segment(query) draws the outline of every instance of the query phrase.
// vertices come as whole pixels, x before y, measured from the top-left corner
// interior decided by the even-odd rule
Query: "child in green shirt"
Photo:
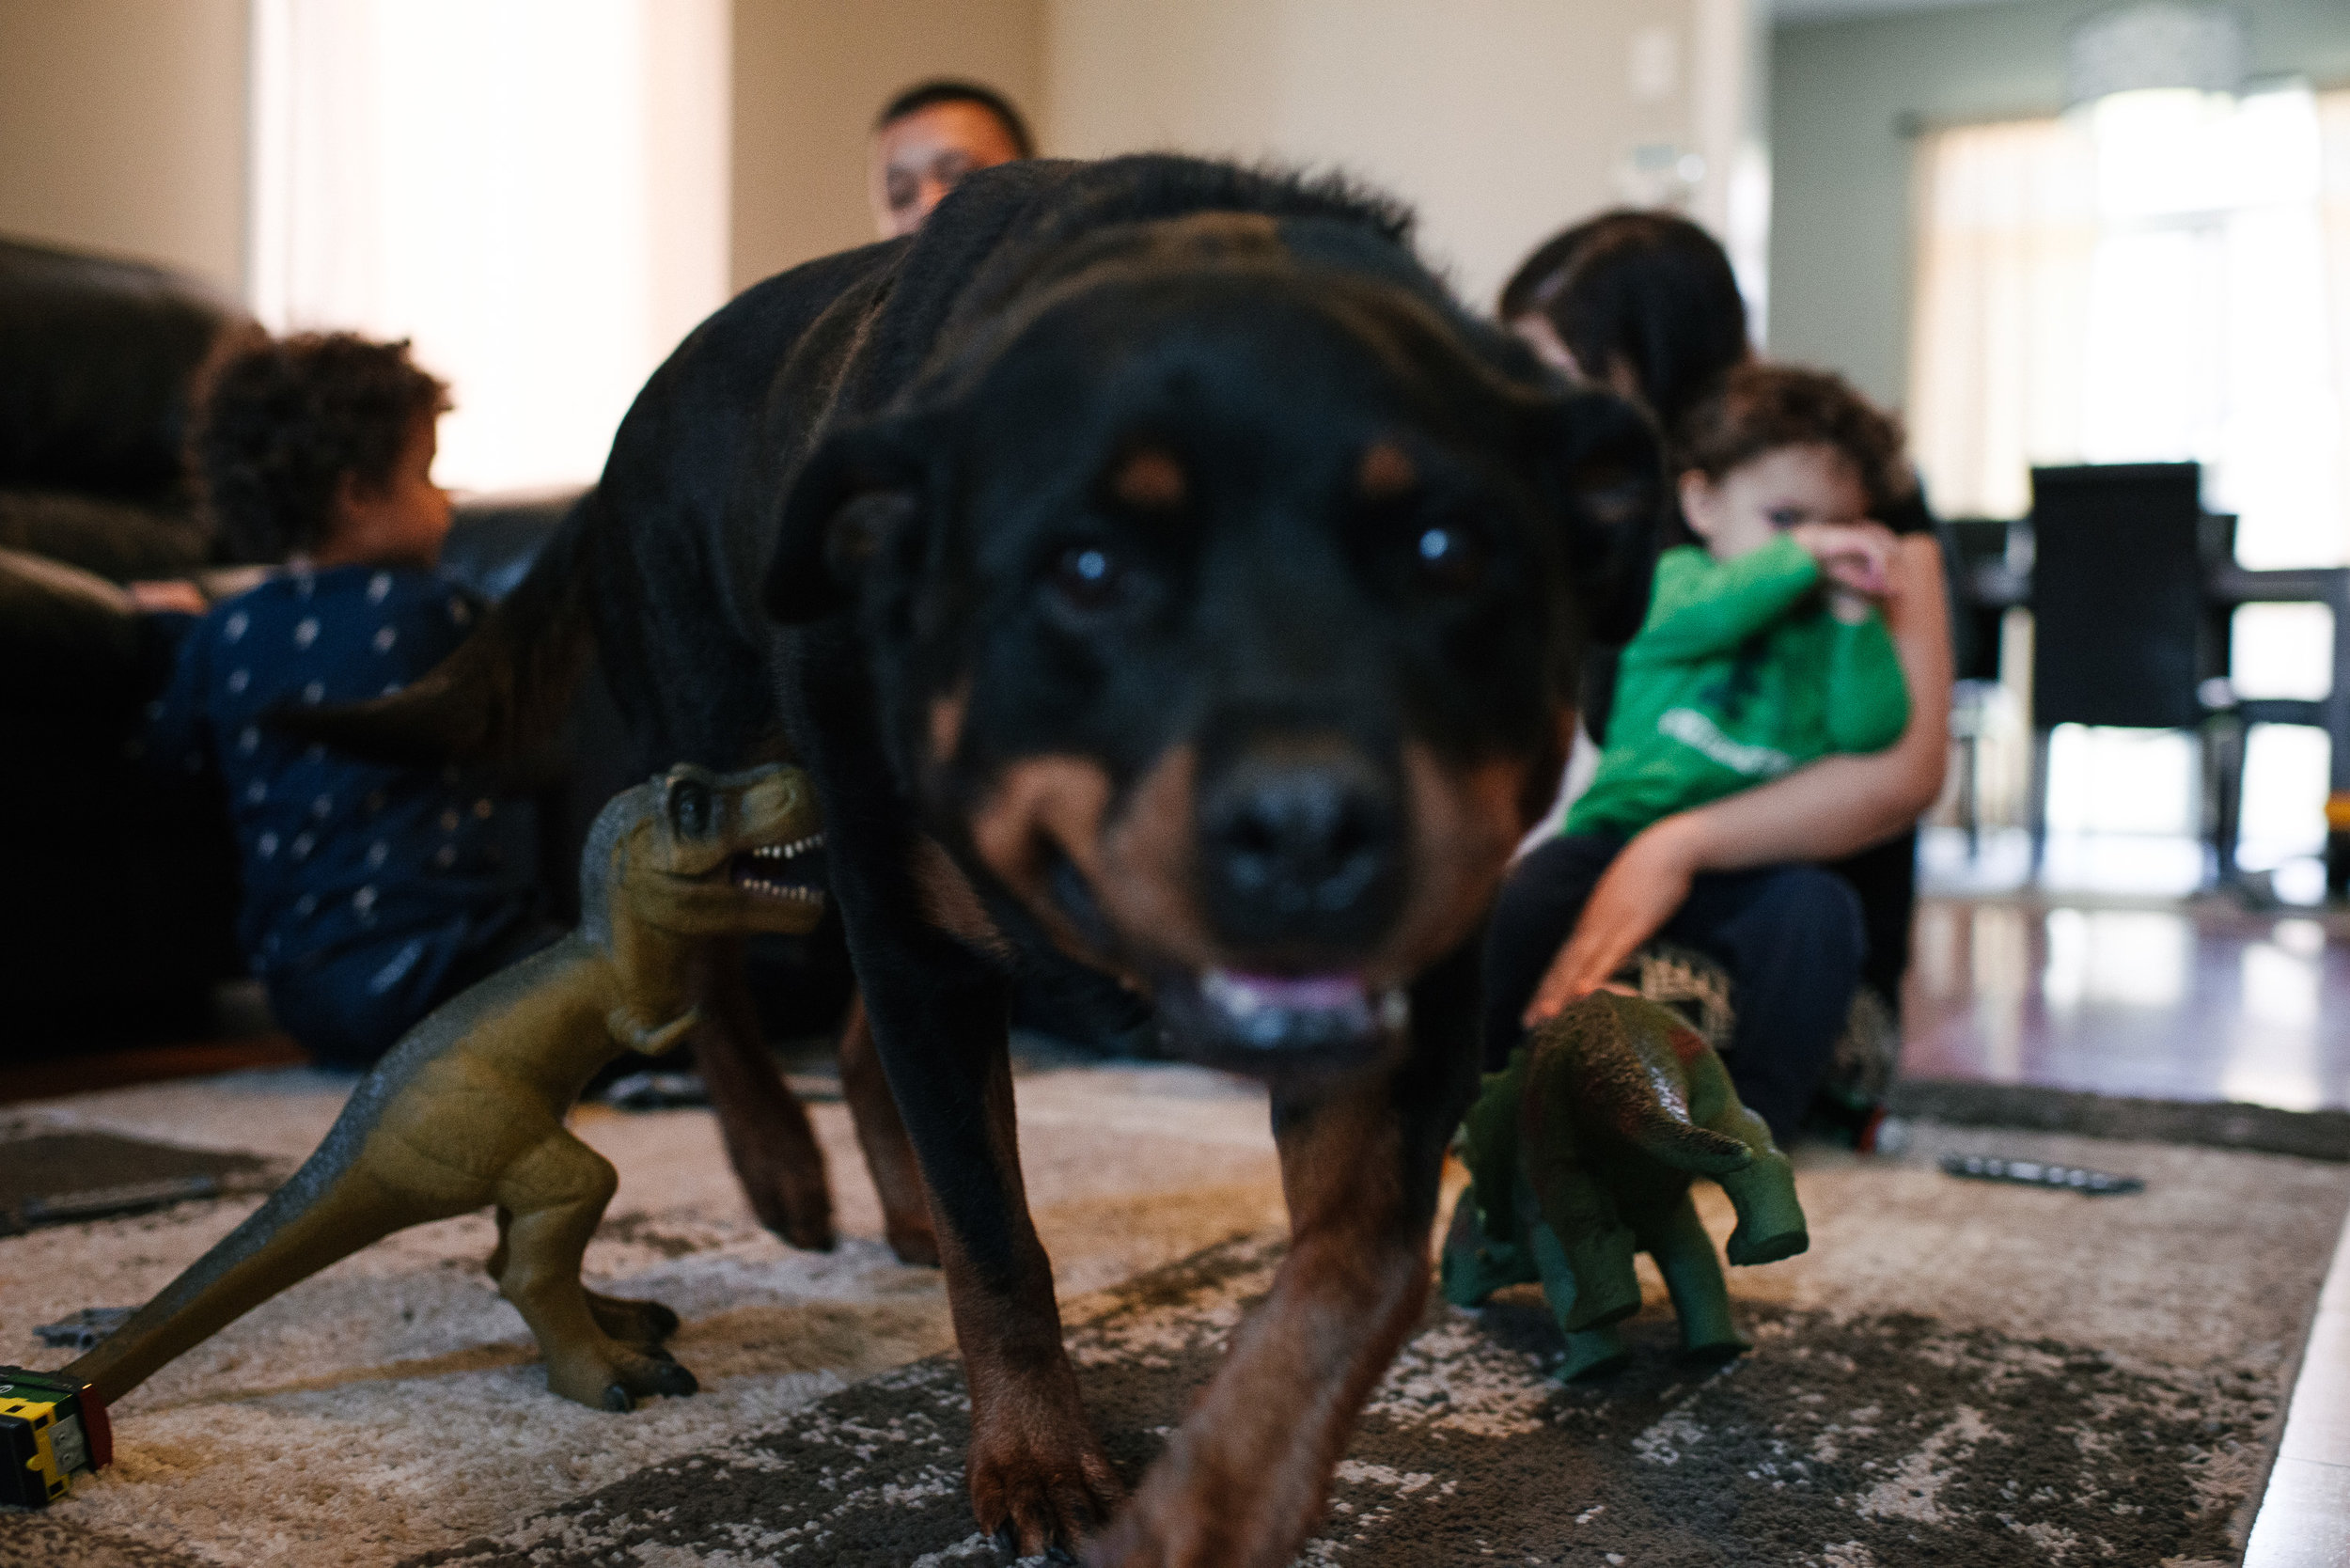
[[[1681,481],[1684,516],[1704,543],[1668,549],[1658,560],[1650,614],[1622,654],[1605,750],[1591,786],[1570,808],[1565,832],[1610,831],[1628,836],[1668,815],[1705,804],[1833,752],[1875,752],[1898,740],[1908,719],[1908,695],[1895,650],[1872,601],[1883,594],[1891,536],[1866,519],[1870,497],[1852,459],[1834,444],[1814,440],[1765,447],[1758,452],[1692,450]],[[1808,372],[1756,367],[1740,383],[1829,381]]]
[[[1875,518],[1907,496],[1912,486],[1898,426],[1833,375],[1750,361],[1733,368],[1673,431],[1682,516],[1700,542],[1666,550],[1659,559],[1649,618],[1623,652],[1602,758],[1591,787],[1570,808],[1563,834],[1521,859],[1494,913],[1486,953],[1486,1066],[1507,1061],[1531,1001],[1540,1011],[1545,977],[1598,881],[1627,840],[1656,822],[1775,777],[1832,752],[1877,751],[1898,740],[1910,717],[1907,686],[1877,604],[1888,596],[1894,538]],[[1731,973],[1738,1023],[1726,1058],[1742,1102],[1763,1116],[1783,1143],[1798,1127],[1842,1027],[1867,947],[1853,889],[1821,867],[1787,865],[1700,875],[1660,935],[1711,954]]]

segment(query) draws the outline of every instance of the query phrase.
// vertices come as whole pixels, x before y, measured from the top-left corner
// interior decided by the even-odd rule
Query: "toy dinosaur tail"
[[[1716,1177],[1746,1168],[1754,1155],[1740,1140],[1697,1124],[1691,1118],[1684,1064],[1689,1047],[1702,1051],[1703,1043],[1672,1011],[1642,999],[1598,991],[1567,1007],[1544,1028],[1549,1039],[1576,1059],[1578,1083],[1595,1119],[1653,1157],[1676,1168]]]
[[[590,605],[591,575],[603,506],[600,488],[584,495],[542,548],[525,578],[458,649],[424,676],[392,696],[340,707],[280,708],[269,717],[274,727],[374,761],[413,766],[464,760],[524,770],[548,754],[558,737],[573,694],[594,651],[595,635]]]
[[[99,1345],[70,1364],[58,1374],[92,1388],[101,1403],[113,1403],[171,1360],[276,1294],[419,1217],[397,1213],[328,1154],[337,1146],[331,1141],[250,1215]]]

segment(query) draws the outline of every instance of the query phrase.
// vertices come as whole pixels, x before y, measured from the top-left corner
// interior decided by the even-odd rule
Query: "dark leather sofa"
[[[24,570],[0,570],[0,1066],[33,1056],[208,1032],[214,986],[244,971],[233,939],[237,863],[216,782],[207,776],[175,778],[149,768],[135,753],[144,707],[167,676],[171,651],[151,623],[70,591],[70,573],[43,574],[39,562],[60,562],[111,582],[210,575],[233,565],[196,515],[180,461],[193,376],[225,335],[257,330],[241,310],[196,281],[156,267],[0,240],[0,551],[16,552]],[[565,493],[460,504],[445,563],[493,598],[510,588],[576,495]]]

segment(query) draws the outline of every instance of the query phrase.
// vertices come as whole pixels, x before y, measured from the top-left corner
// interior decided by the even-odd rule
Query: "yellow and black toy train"
[[[111,1430],[103,1405],[76,1384],[54,1374],[0,1366],[0,1503],[37,1508],[70,1492],[74,1475],[101,1468],[111,1461]]]

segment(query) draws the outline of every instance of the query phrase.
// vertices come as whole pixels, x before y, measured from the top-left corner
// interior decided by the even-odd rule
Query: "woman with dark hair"
[[[1499,302],[1499,315],[1547,360],[1575,379],[1600,382],[1647,406],[1668,433],[1677,427],[1696,399],[1733,365],[1752,356],[1746,308],[1728,258],[1708,233],[1687,219],[1667,212],[1615,210],[1572,227],[1539,247],[1504,286]]]
[[[1856,892],[1867,956],[1862,978],[1895,1003],[1907,963],[1915,891],[1916,822],[1939,794],[1946,774],[1951,658],[1941,557],[1923,503],[1913,495],[1875,518],[1898,536],[1886,617],[1910,698],[1910,718],[1897,742],[1880,752],[1826,756],[1766,783],[1661,819],[1631,838],[1582,902],[1543,897],[1542,849],[1524,860],[1495,917],[1494,948],[1548,940],[1558,945],[1543,988],[1551,995],[1578,996],[1605,985],[1702,889],[1739,894],[1764,927],[1774,923],[1773,900],[1806,882],[1772,873],[1807,863],[1830,867]],[[1699,226],[1671,213],[1615,211],[1576,225],[1537,249],[1502,290],[1502,320],[1568,376],[1603,383],[1650,408],[1669,435],[1731,368],[1753,357],[1745,307],[1726,254]],[[1595,741],[1603,736],[1615,674],[1612,659],[1584,694]],[[1813,900],[1778,913],[1796,923],[1826,917]],[[1686,543],[1691,537],[1676,512],[1660,545]],[[1525,997],[1488,997],[1494,1013],[1524,1005]]]

